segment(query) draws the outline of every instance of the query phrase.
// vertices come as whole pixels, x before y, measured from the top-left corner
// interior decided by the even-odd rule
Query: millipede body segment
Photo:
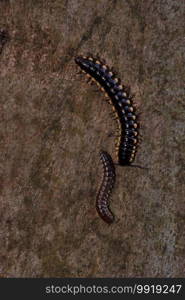
[[[119,135],[118,134],[117,147],[116,146],[118,162],[121,165],[130,165],[134,161],[137,149],[138,143],[139,127],[138,120],[132,100],[128,92],[126,87],[120,84],[120,80],[116,76],[112,70],[105,64],[96,58],[83,56],[77,56],[75,59],[76,64],[97,83],[105,93],[108,98],[114,112],[118,121]]]
[[[103,179],[99,190],[97,195],[96,202],[96,207],[97,211],[100,216],[105,222],[110,224],[114,221],[114,217],[112,213],[109,208],[109,200],[113,187],[114,189],[115,181],[116,177],[114,164],[111,157],[108,153],[104,151],[100,151],[100,159],[102,163],[103,167]]]

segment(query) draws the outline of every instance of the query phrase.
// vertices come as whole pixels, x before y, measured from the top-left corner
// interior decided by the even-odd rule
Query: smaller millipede
[[[105,151],[100,151],[100,159],[102,163],[103,167],[103,179],[96,197],[96,208],[99,215],[106,223],[111,224],[114,220],[114,216],[111,211],[109,207],[109,200],[110,196],[115,184],[116,176],[114,164],[112,159],[110,155]]]
[[[4,46],[8,40],[9,38],[8,32],[3,29],[0,29],[0,53],[1,55]]]

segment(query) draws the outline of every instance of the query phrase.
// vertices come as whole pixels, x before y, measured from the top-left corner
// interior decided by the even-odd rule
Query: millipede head
[[[87,59],[85,56],[76,56],[75,59],[76,64],[80,65],[81,67]]]

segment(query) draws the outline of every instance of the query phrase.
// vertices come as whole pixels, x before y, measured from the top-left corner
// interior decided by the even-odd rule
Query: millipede
[[[0,53],[1,55],[4,46],[8,40],[9,36],[7,31],[3,29],[0,29]]]
[[[106,223],[111,224],[114,220],[114,216],[111,211],[109,207],[109,199],[115,184],[116,177],[114,164],[112,159],[110,155],[105,151],[100,151],[100,159],[102,163],[103,167],[103,179],[96,198],[96,208],[99,215]]]
[[[122,166],[127,165],[131,165],[134,161],[137,150],[139,139],[139,124],[138,119],[132,97],[131,97],[128,89],[126,86],[122,85],[120,79],[116,77],[115,72],[110,68],[102,61],[101,62],[99,58],[95,58],[91,56],[76,56],[75,59],[76,64],[80,67],[82,71],[86,73],[91,80],[96,82],[98,86],[100,86],[101,90],[105,92],[105,95],[109,102],[112,106],[113,111],[118,122],[118,134],[116,142],[116,152],[118,164]]]

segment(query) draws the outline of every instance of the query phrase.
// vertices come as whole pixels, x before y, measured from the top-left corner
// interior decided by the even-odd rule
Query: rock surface
[[[0,29],[8,32],[8,39],[1,42],[0,67],[0,211],[0,277],[184,277],[185,273],[185,141],[184,63],[185,55],[184,43],[185,29],[184,23],[185,5],[184,1],[170,0],[164,1],[138,0],[124,1],[60,0],[14,1],[2,0],[0,4]],[[110,136],[116,127],[109,114],[111,110],[100,91],[86,83],[83,77],[79,76],[74,61],[74,55],[89,53],[98,54],[117,70],[122,82],[129,85],[141,112],[141,132],[143,137],[135,162],[149,169],[128,168],[117,167],[117,182],[112,196],[111,207],[116,217],[116,222],[109,227],[98,216],[95,209],[95,199],[102,172],[98,154],[100,149],[106,150],[115,158],[114,137]]]

